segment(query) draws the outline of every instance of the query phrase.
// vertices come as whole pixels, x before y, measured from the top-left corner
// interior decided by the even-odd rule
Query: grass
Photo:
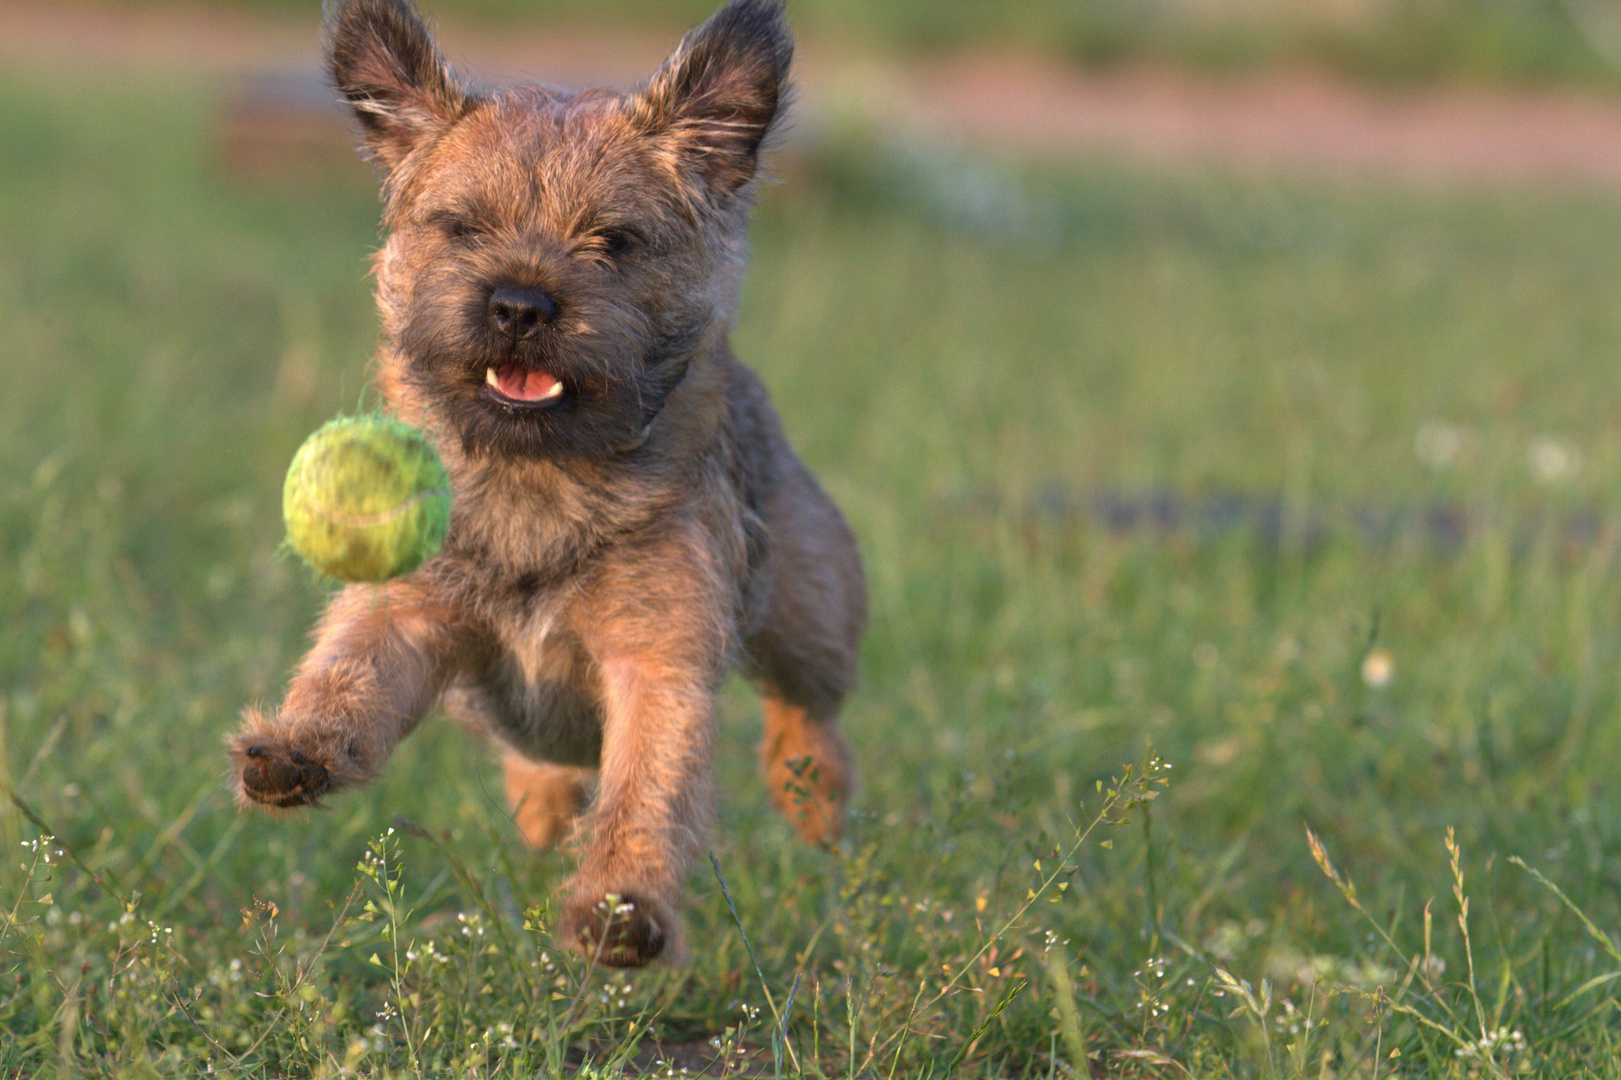
[[[1013,5],[978,0],[792,0],[790,12],[798,29],[822,39],[924,54],[944,48],[992,46],[1034,49],[1081,65],[1102,66],[1130,62],[1164,62],[1222,71],[1280,64],[1308,65],[1393,83],[1460,79],[1525,84],[1574,82],[1614,87],[1618,27],[1605,0],[1262,0],[1091,0],[1023,0]],[[719,5],[713,0],[552,0],[545,9],[549,20],[597,25],[605,20],[632,25],[662,25],[674,31],[703,20]],[[534,7],[528,0],[434,0],[421,6],[437,17],[481,23],[533,25]],[[235,6],[305,16],[311,7],[303,0],[215,0]],[[165,0],[121,0],[134,7]]]
[[[224,793],[221,739],[244,702],[277,698],[323,590],[277,555],[279,475],[309,429],[359,400],[374,333],[363,263],[376,237],[374,192],[351,174],[246,182],[218,164],[212,99],[192,85],[57,86],[9,79],[0,94],[0,343],[8,390],[0,399],[0,791],[0,1008],[0,1076],[469,1076],[722,1074],[849,1077],[1136,1077],[1617,1076],[1617,1014],[1621,601],[1613,491],[1621,450],[1610,392],[1621,313],[1621,207],[1570,192],[1428,195],[978,162],[947,146],[835,142],[766,193],[737,343],[770,383],[797,443],[848,512],[868,558],[874,604],[862,688],[845,717],[863,772],[850,838],[832,855],[794,845],[752,772],[757,707],[741,686],[726,696],[715,861],[694,871],[690,964],[668,971],[610,975],[552,947],[549,896],[568,860],[528,857],[506,820],[489,754],[441,720],[423,726],[376,785],[283,820],[237,814]]]

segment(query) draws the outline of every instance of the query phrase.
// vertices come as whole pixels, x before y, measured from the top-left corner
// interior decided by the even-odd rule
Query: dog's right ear
[[[330,9],[326,30],[329,67],[335,87],[347,99],[361,123],[369,152],[388,172],[393,173],[417,146],[434,141],[470,108],[471,98],[446,65],[421,17],[406,0],[342,0]]]
[[[794,46],[784,18],[781,0],[732,0],[700,27],[689,33],[666,62],[632,98],[634,116],[643,129],[676,152],[701,177],[725,191],[737,191],[755,176],[760,148],[780,119],[789,95],[788,75]]]

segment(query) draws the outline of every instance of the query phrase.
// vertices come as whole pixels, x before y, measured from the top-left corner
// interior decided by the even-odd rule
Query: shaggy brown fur
[[[249,710],[229,746],[242,803],[294,807],[371,777],[436,702],[500,743],[514,821],[532,845],[551,846],[577,829],[581,864],[565,888],[561,934],[611,965],[639,965],[680,952],[679,906],[687,867],[702,844],[712,804],[715,694],[730,668],[740,665],[765,689],[767,725],[760,755],[775,800],[810,842],[837,838],[850,785],[850,753],[833,720],[853,682],[865,600],[859,556],[843,519],[788,446],[762,386],[727,346],[759,152],[785,105],[791,41],[773,0],[735,0],[689,36],[643,87],[624,95],[527,87],[479,95],[453,78],[417,14],[404,0],[345,0],[328,26],[332,76],[353,107],[383,178],[387,239],[374,260],[384,336],[375,380],[391,412],[426,429],[444,456],[455,498],[445,550],[410,576],[379,586],[347,586],[331,600],[277,713]]]

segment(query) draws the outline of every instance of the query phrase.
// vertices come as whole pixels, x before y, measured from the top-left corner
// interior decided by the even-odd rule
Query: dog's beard
[[[396,346],[407,362],[406,377],[428,409],[435,427],[458,441],[467,456],[559,460],[602,459],[640,445],[668,397],[684,376],[702,326],[690,325],[655,334],[647,317],[634,309],[589,310],[579,299],[567,302],[555,322],[528,340],[515,340],[490,326],[482,291],[457,300],[422,303],[406,323]]]

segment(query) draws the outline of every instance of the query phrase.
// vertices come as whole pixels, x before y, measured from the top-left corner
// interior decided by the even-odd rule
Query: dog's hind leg
[[[759,748],[761,767],[773,804],[782,812],[806,842],[824,845],[837,841],[842,832],[844,816],[853,778],[848,745],[830,717],[817,719],[805,708],[768,694],[764,703],[764,734]]]
[[[548,849],[563,841],[572,829],[576,819],[588,803],[594,769],[532,761],[512,750],[506,750],[502,760],[506,797],[511,808],[513,821],[528,844],[538,850]]]
[[[856,543],[840,514],[807,471],[792,457],[765,509],[770,538],[769,587],[762,623],[746,642],[750,673],[764,688],[764,734],[759,749],[762,770],[773,802],[808,843],[827,844],[839,839],[853,780],[850,750],[835,724],[841,705],[856,682],[859,639],[865,622],[865,583]]]

